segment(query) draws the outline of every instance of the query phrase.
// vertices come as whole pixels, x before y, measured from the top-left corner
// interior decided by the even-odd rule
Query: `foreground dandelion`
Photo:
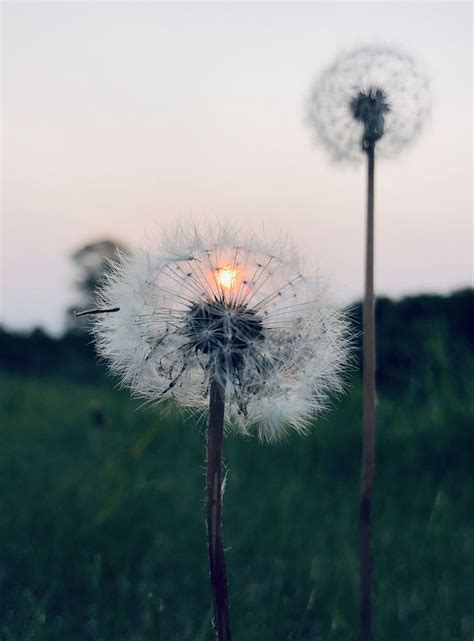
[[[372,637],[371,591],[372,555],[371,511],[375,446],[375,349],[374,292],[374,181],[376,156],[393,157],[416,138],[429,114],[430,102],[428,82],[412,58],[389,48],[377,47],[361,47],[341,56],[323,72],[315,84],[309,102],[308,120],[314,131],[317,141],[325,146],[334,160],[354,162],[367,158],[367,211],[365,285],[363,308],[363,441],[359,527],[360,537],[361,628],[363,641],[370,641]]]
[[[325,291],[319,280],[302,275],[296,253],[278,242],[266,246],[257,240],[240,238],[231,230],[222,228],[201,233],[195,229],[175,228],[152,252],[142,251],[123,260],[111,270],[100,295],[101,308],[87,312],[96,314],[95,334],[99,351],[122,381],[136,395],[158,404],[170,396],[181,406],[198,410],[208,408],[207,479],[207,530],[215,629],[220,641],[230,639],[227,586],[221,528],[223,423],[246,434],[255,430],[263,440],[277,440],[292,429],[304,433],[316,415],[327,406],[328,393],[342,391],[341,374],[347,355],[347,328],[343,315],[327,302]]]

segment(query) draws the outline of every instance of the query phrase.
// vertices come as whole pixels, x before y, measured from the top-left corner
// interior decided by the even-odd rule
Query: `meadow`
[[[4,641],[207,641],[213,639],[205,529],[204,486],[205,423],[166,408],[143,410],[103,374],[90,381],[84,376],[72,377],[23,365],[23,372],[5,367],[1,376],[0,521],[0,638]],[[384,362],[379,400],[375,500],[375,559],[374,598],[376,639],[389,641],[472,641],[474,631],[472,564],[474,548],[472,468],[474,448],[469,353],[458,326],[456,332],[443,320],[428,322],[419,310],[411,349],[407,337],[395,353],[413,355],[415,365],[422,348],[429,352],[411,379],[400,388],[392,355],[398,332],[385,330],[386,344],[379,346]],[[224,505],[224,529],[233,633],[236,641],[355,641],[358,637],[358,556],[357,523],[361,438],[361,399],[359,374],[355,371],[346,397],[333,399],[333,410],[320,419],[307,437],[290,436],[286,442],[271,445],[230,434],[225,442],[226,482]]]

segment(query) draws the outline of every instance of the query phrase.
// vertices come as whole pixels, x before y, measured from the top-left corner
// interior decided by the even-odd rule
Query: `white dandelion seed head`
[[[376,146],[377,154],[386,158],[395,156],[416,138],[429,114],[431,101],[428,80],[411,56],[386,47],[365,46],[356,48],[337,57],[333,64],[324,70],[314,84],[308,104],[307,120],[315,135],[315,141],[325,146],[335,161],[357,162],[362,160],[366,151],[372,146]]]
[[[255,237],[245,239],[230,228],[217,226],[200,231],[194,227],[176,227],[151,249],[123,257],[120,264],[113,266],[100,293],[103,309],[120,307],[118,312],[96,316],[94,329],[99,352],[107,361],[111,369],[134,394],[156,404],[171,396],[180,405],[193,409],[205,409],[208,404],[210,381],[214,378],[225,387],[227,424],[246,434],[255,429],[263,440],[275,440],[283,436],[289,428],[304,433],[313,417],[326,407],[329,393],[343,391],[342,374],[348,355],[348,332],[345,316],[328,301],[326,289],[321,280],[303,275],[295,252],[282,242],[265,243]]]

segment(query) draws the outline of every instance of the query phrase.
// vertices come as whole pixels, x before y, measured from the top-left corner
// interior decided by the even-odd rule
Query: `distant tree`
[[[105,275],[108,266],[118,261],[120,255],[128,254],[129,250],[122,244],[108,239],[87,244],[72,254],[71,258],[78,274],[74,284],[78,295],[78,302],[68,308],[66,314],[66,331],[85,331],[89,328],[91,321],[89,316],[76,317],[74,312],[81,312],[95,307],[97,302],[96,298],[98,289]]]

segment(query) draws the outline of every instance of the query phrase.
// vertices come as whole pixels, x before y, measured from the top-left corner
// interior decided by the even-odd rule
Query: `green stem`
[[[226,572],[224,554],[222,534],[222,459],[224,424],[225,398],[225,387],[215,379],[211,381],[208,427],[207,456],[207,528],[211,586],[213,605],[215,631],[219,641],[231,641]]]

